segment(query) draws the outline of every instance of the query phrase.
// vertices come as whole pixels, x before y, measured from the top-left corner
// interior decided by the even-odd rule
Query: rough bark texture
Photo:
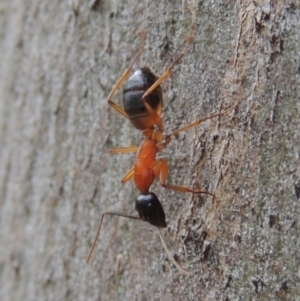
[[[0,13],[1,30],[0,98],[0,300],[275,300],[300,300],[299,273],[300,159],[300,42],[300,1],[159,1],[137,1],[101,0],[88,3],[84,1],[7,0],[1,2]],[[146,48],[138,64],[150,66],[157,75],[161,74],[180,53],[188,41],[187,53],[163,86],[165,98],[163,116],[167,132],[238,103],[237,109],[222,117],[213,119],[176,137],[164,154],[170,163],[169,183],[205,189],[215,193],[220,202],[213,204],[211,197],[168,191],[155,184],[153,188],[163,202],[169,225],[163,234],[177,261],[192,274],[188,277],[180,274],[170,262],[156,234],[143,222],[114,217],[106,217],[98,245],[90,264],[86,266],[85,259],[95,234],[101,211],[110,209],[134,214],[134,201],[138,193],[132,183],[121,184],[120,180],[133,163],[133,155],[108,155],[109,148],[141,143],[142,135],[108,105],[106,99],[111,89],[145,41]],[[113,99],[121,104],[121,93]]]

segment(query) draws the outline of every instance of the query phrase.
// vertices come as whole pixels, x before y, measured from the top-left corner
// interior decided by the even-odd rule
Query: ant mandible
[[[119,147],[110,150],[110,154],[134,152],[137,152],[134,165],[126,174],[122,180],[122,184],[133,179],[137,188],[141,192],[136,201],[135,208],[138,213],[139,217],[127,215],[122,213],[108,211],[102,212],[97,233],[92,247],[87,258],[87,262],[89,262],[97,241],[100,231],[104,215],[113,215],[142,220],[148,222],[152,225],[162,228],[167,227],[164,210],[160,202],[155,193],[148,191],[157,176],[160,180],[160,183],[163,187],[177,191],[201,194],[207,194],[215,198],[215,195],[207,191],[199,190],[195,190],[187,187],[170,185],[166,184],[168,172],[168,163],[166,159],[156,159],[157,153],[165,149],[171,141],[172,136],[192,128],[209,119],[225,114],[227,111],[232,110],[232,107],[221,112],[196,121],[186,126],[172,132],[169,135],[163,136],[163,122],[161,117],[163,98],[160,84],[169,77],[174,66],[178,63],[185,53],[185,50],[163,74],[160,78],[156,77],[149,68],[145,67],[138,69],[130,76],[132,67],[140,55],[143,50],[142,48],[136,56],[110,93],[107,102],[112,107],[119,113],[128,119],[135,128],[142,131],[145,139],[140,146]],[[111,99],[127,79],[123,92],[123,108],[114,103]],[[163,244],[169,256],[168,251],[163,243]],[[171,261],[179,268],[173,260]]]

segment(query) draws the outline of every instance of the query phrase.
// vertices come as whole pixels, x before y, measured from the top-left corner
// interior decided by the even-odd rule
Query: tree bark
[[[299,276],[300,156],[300,56],[300,4],[296,1],[107,1],[33,1],[16,0],[1,2],[0,13],[1,31],[0,106],[0,300],[298,300],[300,296]],[[143,139],[142,134],[107,104],[107,95],[143,45],[145,49],[136,66],[149,66],[159,77],[186,46],[186,54],[174,69],[170,78],[163,83],[165,133],[232,106],[237,107],[221,117],[210,119],[199,126],[176,136],[161,156],[168,159],[170,166],[168,183],[207,190],[215,194],[218,200],[214,202],[210,196],[176,192],[164,189],[157,182],[152,189],[160,198],[167,216],[168,227],[162,233],[176,261],[190,272],[190,276],[182,275],[171,263],[158,237],[146,223],[117,217],[106,217],[96,249],[89,265],[84,262],[94,239],[101,212],[113,210],[135,215],[134,202],[139,193],[132,183],[121,184],[121,179],[133,164],[134,154],[110,155],[107,150],[118,146],[139,145]],[[121,91],[113,99],[121,105]]]

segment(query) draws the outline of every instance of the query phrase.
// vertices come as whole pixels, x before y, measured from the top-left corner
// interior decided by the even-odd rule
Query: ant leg
[[[172,133],[166,136],[166,140],[167,140],[166,144],[169,144],[171,140],[171,136],[173,136],[179,133],[187,130],[194,127],[207,120],[215,117],[224,115],[226,113],[231,110],[235,109],[236,107],[236,105],[225,110],[220,113],[218,113],[214,114],[202,119],[196,121],[190,124],[172,132]]]
[[[166,148],[167,146],[171,141],[171,135],[167,135],[169,136],[165,136],[164,141],[164,142],[157,144],[157,148],[158,152],[160,152]]]
[[[128,147],[123,147],[111,149],[109,152],[112,154],[121,153],[135,152],[139,149],[138,148],[137,146],[132,146]],[[132,167],[125,175],[121,181],[123,183],[124,183],[132,179],[134,175],[134,167]]]
[[[156,112],[146,101],[143,97],[142,99],[143,103],[152,119],[156,125],[157,125],[159,129],[163,131],[163,122],[161,116],[158,114]]]
[[[172,68],[178,63],[183,56],[184,56],[185,52],[183,52],[173,63],[163,74],[160,78],[156,80],[156,81],[144,94],[142,98],[142,100],[146,108],[153,120],[156,125],[162,130],[163,130],[163,123],[161,118],[159,114],[147,103],[145,99],[149,95],[164,81],[170,76]]]
[[[185,53],[183,52],[173,63],[163,74],[160,78],[156,80],[156,81],[144,94],[142,98],[143,100],[154,90],[164,81],[171,75],[171,71],[173,68],[180,60],[184,55]]]
[[[189,274],[191,273],[181,267],[175,260],[168,248],[165,241],[158,228],[152,226],[152,228],[156,231],[159,236],[161,240],[161,242],[164,248],[166,253],[171,261],[178,270],[183,274],[187,276],[191,275]]]
[[[98,239],[100,232],[104,216],[107,215],[111,215],[123,217],[133,219],[140,220],[140,218],[138,217],[127,215],[122,213],[107,211],[106,211],[101,214],[101,215],[99,224],[97,232],[92,246],[86,260],[86,263],[89,263],[91,257],[96,245],[96,243]]]
[[[131,146],[127,147],[121,147],[110,149],[109,152],[110,154],[125,153],[135,152],[137,151],[139,147],[137,146]]]
[[[194,34],[190,34],[186,42],[186,44],[182,53],[163,74],[149,89],[145,92],[142,98],[144,100],[145,97],[147,96],[157,87],[165,80],[169,77],[173,68],[181,59],[186,53],[187,45],[194,41]]]
[[[108,104],[112,107],[119,113],[125,117],[128,118],[128,116],[126,112],[125,112],[123,108],[114,103],[111,99],[115,94],[116,92],[124,82],[129,76],[133,65],[140,55],[143,50],[143,48],[142,48],[135,57],[129,66],[118,81],[110,93],[107,100]]]
[[[123,178],[121,182],[124,183],[130,180],[134,177],[134,167],[132,167],[126,174]]]
[[[169,169],[167,160],[165,159],[160,159],[155,161],[154,165],[152,167],[153,172],[156,176],[160,178],[160,182],[162,187],[176,191],[184,192],[188,192],[198,194],[207,194],[211,196],[215,199],[217,199],[215,195],[207,191],[201,190],[195,190],[188,187],[180,186],[167,185],[166,182],[167,177]]]

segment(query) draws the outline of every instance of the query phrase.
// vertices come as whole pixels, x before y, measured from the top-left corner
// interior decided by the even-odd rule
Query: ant
[[[232,110],[232,107],[221,112],[196,121],[188,125],[176,130],[165,136],[163,134],[163,122],[161,116],[163,99],[162,90],[160,85],[169,77],[173,68],[181,59],[185,55],[185,50],[163,74],[160,78],[157,78],[148,67],[144,67],[137,70],[130,76],[132,67],[140,55],[143,49],[138,52],[138,53],[110,93],[107,102],[112,107],[119,113],[129,120],[135,128],[142,131],[145,138],[140,146],[119,147],[110,150],[110,154],[136,152],[136,156],[134,165],[126,174],[122,180],[122,184],[133,179],[137,188],[141,193],[136,200],[135,208],[138,213],[138,217],[116,212],[106,211],[102,213],[97,233],[92,247],[87,258],[87,262],[89,262],[97,241],[100,231],[103,219],[105,215],[112,215],[119,216],[146,221],[152,225],[161,228],[167,227],[164,210],[156,194],[148,191],[156,177],[160,179],[160,183],[163,187],[177,191],[201,194],[207,194],[215,198],[215,195],[207,191],[199,190],[195,190],[187,187],[170,185],[166,184],[168,172],[168,163],[166,159],[156,159],[157,153],[163,151],[171,141],[172,136],[192,128],[209,119],[225,114],[227,111]],[[127,79],[123,92],[123,108],[114,103],[111,99]],[[167,253],[174,264],[179,270],[185,272],[170,255],[161,235],[159,234],[163,245]]]

